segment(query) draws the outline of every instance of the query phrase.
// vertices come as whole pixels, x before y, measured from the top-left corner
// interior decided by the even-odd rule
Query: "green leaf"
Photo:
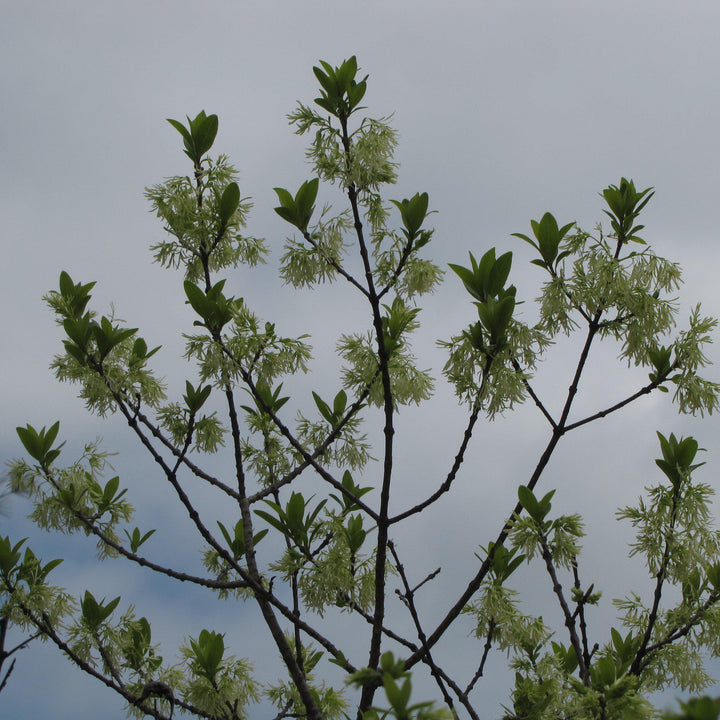
[[[284,535],[285,535],[292,539],[292,534],[288,526],[284,521],[284,512],[280,519],[263,510],[256,510],[254,514],[263,519],[269,524]],[[271,505],[278,507],[275,503],[270,503],[270,501],[264,501]]]
[[[680,706],[683,712],[682,716],[672,716],[673,720],[718,720],[720,717],[720,698],[713,699],[707,696],[697,698],[693,698],[684,702],[680,701]]]
[[[240,301],[236,301],[232,298],[226,298],[222,292],[225,282],[224,278],[210,288],[206,294],[190,281],[184,281],[184,287],[188,302],[198,315],[203,319],[203,323],[195,322],[205,327],[212,332],[219,332],[232,318],[234,309]]]
[[[539,506],[543,514],[543,518],[548,514],[551,508],[551,500],[554,495],[556,491],[551,489],[539,502]]]
[[[388,700],[393,710],[398,718],[404,718],[407,714],[407,708],[411,692],[411,682],[409,677],[403,678],[402,685],[398,685],[394,678],[388,674],[383,675],[383,683]]]
[[[383,673],[387,674],[396,679],[400,678],[404,673],[404,662],[401,658],[395,659],[392,651],[387,651],[381,655],[380,662],[380,666]]]
[[[193,162],[196,167],[200,165],[203,155],[209,151],[213,144],[218,131],[218,115],[208,115],[202,110],[194,119],[187,118],[188,122],[187,127],[178,121],[168,118],[167,121],[182,135],[185,148],[185,153]]]
[[[125,340],[131,337],[137,332],[137,328],[131,329],[114,326],[108,318],[102,317],[99,326],[96,322],[90,326],[98,351],[98,359],[100,363],[107,357],[112,350]]]
[[[345,470],[341,483],[343,487],[355,498],[359,499],[364,495],[372,490],[372,487],[361,487],[355,484],[351,474],[348,470]],[[344,515],[357,507],[356,503],[345,494],[336,495],[331,493],[331,498],[339,504]]]
[[[294,200],[290,192],[283,188],[274,188],[282,207],[285,208],[294,208],[295,204]]]
[[[411,199],[404,199],[401,201],[390,200],[399,209],[403,223],[405,227],[405,233],[408,240],[414,239],[420,230],[427,214],[429,199],[428,194],[424,192],[420,194],[416,193]]]
[[[341,389],[337,394],[334,399],[333,407],[333,411],[334,417],[338,420],[341,418],[345,410],[347,403],[347,395],[345,391]]]
[[[707,568],[707,577],[713,587],[714,591],[716,592],[720,591],[720,562],[712,565]]]
[[[51,449],[59,431],[59,420],[47,430],[44,426],[39,433],[29,424],[24,428],[17,426],[16,431],[25,449],[29,455],[45,468],[49,467],[59,454],[64,443],[55,449]]]
[[[313,67],[313,72],[320,83],[323,89],[328,93],[332,93],[336,88],[335,84],[331,78],[329,72],[324,72],[318,66]],[[320,62],[327,67],[330,67],[325,63]]]
[[[217,673],[218,669],[224,653],[224,635],[203,629],[200,633],[197,641],[190,639],[190,644],[199,672],[213,682]]]
[[[544,516],[542,509],[535,496],[531,490],[527,487],[522,485],[518,489],[518,498],[521,505],[536,522],[542,523]]]
[[[216,137],[218,129],[218,116],[214,114],[203,118],[200,123],[196,123],[192,130],[193,138],[198,160],[211,149]]]
[[[274,188],[280,202],[280,206],[274,208],[277,214],[304,233],[306,231],[315,208],[314,203],[318,194],[319,178],[302,183],[294,199],[288,191],[282,188]]]
[[[142,535],[141,534],[139,528],[135,527],[131,535],[127,530],[124,531],[130,543],[131,552],[136,553],[140,546],[146,542],[155,532],[154,528]]]
[[[68,307],[70,315],[65,314],[66,317],[71,317],[78,318],[83,314],[88,303],[91,297],[90,291],[96,283],[92,282],[84,285],[80,283],[74,284],[68,273],[62,270],[59,281],[60,293]]]
[[[475,283],[475,277],[471,270],[459,265],[450,263],[449,266],[460,278],[467,289],[469,290],[474,287]]]
[[[337,656],[333,657],[328,660],[331,664],[335,664],[342,669],[345,670],[348,664],[347,658],[345,656],[342,651],[338,651]]]
[[[167,118],[167,122],[169,122],[182,136],[185,142],[186,147],[191,147],[192,143],[192,139],[190,133],[187,129],[182,123],[178,121],[173,119]]]
[[[489,275],[486,294],[493,296],[499,295],[506,283],[512,264],[512,252],[506,252],[495,260]]]
[[[202,407],[211,394],[212,387],[209,385],[203,387],[199,386],[196,388],[188,381],[186,381],[186,392],[183,398],[189,410],[192,414],[196,414]]]
[[[313,391],[312,394],[316,405],[320,413],[324,419],[328,421],[331,425],[334,424],[334,417],[333,413],[327,403],[325,403],[319,395]]]
[[[567,648],[561,644],[553,641],[551,644],[555,656],[559,659],[564,672],[568,675],[570,675],[574,672],[578,665],[578,660],[574,649],[571,645]]]
[[[16,427],[16,431],[23,445],[30,456],[37,460],[41,460],[43,456],[41,445],[38,435],[34,428],[28,424],[26,428]]]
[[[363,528],[363,521],[362,516],[358,514],[348,518],[348,522],[347,526],[343,528],[346,539],[351,553],[354,554],[358,552],[363,544],[368,533]]]
[[[116,476],[110,479],[105,486],[103,490],[102,496],[98,504],[98,508],[101,513],[107,511],[111,506],[113,504],[117,502],[126,494],[127,490],[125,489],[118,493],[120,478]]]
[[[104,603],[104,600],[98,603],[90,591],[86,591],[81,603],[81,607],[83,618],[89,627],[93,632],[98,630],[99,626],[110,616],[119,603],[121,597],[117,597],[108,603]]]
[[[9,536],[0,537],[0,570],[5,575],[9,575],[18,563],[23,554],[19,550],[28,538],[25,538],[19,541],[16,545],[12,546],[10,542]]]
[[[365,94],[367,76],[358,83],[355,79],[357,72],[357,62],[354,56],[337,67],[333,67],[325,61],[320,61],[320,67],[316,66],[312,70],[321,86],[321,97],[315,99],[315,103],[336,117],[346,119],[355,109]]]
[[[614,660],[611,656],[607,655],[599,658],[591,668],[591,677],[592,685],[595,689],[602,690],[613,684],[617,677],[617,668]]]
[[[308,219],[312,212],[313,206],[316,199],[319,187],[319,179],[315,178],[303,183],[300,187],[295,197],[295,204],[302,217],[307,215]]]
[[[240,199],[240,191],[237,182],[231,182],[224,190],[219,203],[219,211],[221,223],[223,226],[227,225],[232,216],[238,208]]]

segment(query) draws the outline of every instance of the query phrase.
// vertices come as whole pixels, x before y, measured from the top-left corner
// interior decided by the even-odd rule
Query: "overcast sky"
[[[110,305],[153,346],[163,344],[156,365],[177,398],[187,375],[180,334],[191,326],[178,275],[150,264],[149,246],[162,238],[162,227],[149,212],[142,188],[189,169],[176,132],[164,121],[204,111],[220,115],[215,151],[228,154],[241,171],[241,193],[255,200],[248,233],[266,237],[274,255],[264,270],[232,276],[227,285],[285,333],[313,332],[318,376],[298,386],[308,399],[310,388],[334,389],[338,373],[331,354],[339,331],[362,328],[346,288],[296,294],[275,279],[286,229],[273,212],[275,186],[295,188],[311,175],[304,158],[305,139],[294,135],[285,118],[299,100],[309,102],[317,95],[311,67],[321,59],[336,64],[353,54],[370,78],[365,103],[374,117],[391,115],[399,134],[400,177],[393,199],[428,191],[436,232],[431,249],[438,263],[464,262],[470,249],[478,258],[489,247],[516,250],[513,279],[523,300],[537,296],[541,276],[526,247],[510,236],[547,212],[590,229],[602,218],[600,190],[624,176],[657,191],[645,214],[645,239],[684,269],[683,312],[699,300],[708,314],[720,316],[718,222],[720,95],[720,5],[713,1],[507,2],[328,1],[280,2],[67,2],[7,0],[0,6],[0,92],[1,104],[0,216],[4,265],[0,459],[21,454],[14,427],[29,422],[37,427],[59,420],[69,459],[87,441],[103,435],[105,448],[121,452],[115,465],[145,521],[163,529],[154,546],[159,557],[198,561],[180,510],[164,503],[163,485],[119,421],[89,417],[70,386],[58,386],[47,366],[61,346],[50,312],[40,300],[65,268],[77,282],[96,280],[95,307],[105,313]],[[613,513],[657,479],[655,430],[695,436],[708,451],[701,478],[717,487],[719,421],[677,416],[667,396],[653,396],[565,441],[543,481],[543,489],[558,488],[558,508],[584,515],[588,528],[584,575],[607,593],[592,625],[602,644],[615,612],[609,600],[638,587],[641,565],[625,559],[626,528],[618,528]],[[531,406],[479,430],[455,496],[444,501],[428,523],[413,522],[400,538],[409,569],[417,580],[441,564],[444,579],[422,598],[429,614],[439,616],[465,581],[478,547],[494,538],[520,484],[526,481],[547,438],[547,426]],[[29,505],[14,498],[0,522],[1,534],[26,537],[43,558],[67,557],[52,577],[79,595],[88,587],[99,598],[120,594],[153,622],[154,634],[175,643],[205,627],[223,630],[237,654],[267,645],[267,635],[251,614],[187,588],[170,587],[118,562],[98,566],[80,538],[39,537],[24,518]],[[54,719],[123,718],[120,700],[37,643],[22,654],[2,699],[3,717]],[[437,396],[425,411],[401,411],[398,507],[431,491],[443,478],[457,450],[465,418],[440,380]],[[433,345],[473,321],[473,309],[459,283],[450,276],[442,289],[425,303],[416,352],[438,378],[444,359]],[[598,352],[579,404],[590,411],[639,387],[646,375],[625,369],[611,346]],[[566,390],[576,346],[565,342],[551,353],[536,382],[547,398]],[[507,696],[504,656],[492,658],[485,718],[495,718]],[[465,642],[466,625],[457,632],[456,666],[473,668],[482,647]],[[263,678],[276,678],[275,652],[261,659]],[[526,585],[548,579],[529,569]],[[199,498],[208,513],[218,512],[209,499]]]

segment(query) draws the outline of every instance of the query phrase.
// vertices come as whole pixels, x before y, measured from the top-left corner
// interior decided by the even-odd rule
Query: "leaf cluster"
[[[218,129],[218,117],[214,114],[208,115],[202,110],[194,119],[187,118],[187,126],[176,120],[170,119],[166,120],[182,135],[185,148],[184,152],[193,162],[196,167],[200,166],[203,157],[211,148],[214,143]]]

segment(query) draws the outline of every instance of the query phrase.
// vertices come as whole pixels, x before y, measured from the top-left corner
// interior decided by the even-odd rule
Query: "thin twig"
[[[392,525],[420,512],[435,502],[445,493],[449,491],[464,460],[464,456],[472,436],[482,405],[482,399],[485,389],[489,369],[493,358],[488,358],[483,374],[480,386],[458,451],[454,459],[453,464],[444,482],[434,493],[423,501],[391,518],[388,523]]]
[[[566,600],[564,596],[563,589],[556,572],[552,556],[549,547],[547,538],[541,530],[539,536],[543,559],[548,573],[551,579],[553,590],[557,598],[562,611],[569,634],[571,643],[578,659],[580,676],[587,685],[589,682],[589,669],[586,664],[582,645],[577,633],[574,617],[570,610]]]
[[[536,394],[525,376],[519,363],[515,358],[512,358],[512,364],[517,374],[521,376],[524,387],[537,406],[553,428],[557,427],[555,421],[545,406]]]
[[[465,695],[469,694],[476,683],[483,674],[484,671],[484,667],[492,645],[493,636],[496,624],[492,618],[488,621],[488,628],[481,661],[476,672],[471,680],[465,690]]]
[[[454,713],[454,703],[439,673],[438,668],[427,645],[427,639],[421,625],[414,599],[415,590],[410,588],[404,566],[400,560],[393,542],[388,540],[388,546],[404,587],[404,594],[398,588],[396,591],[408,609],[414,623],[417,635],[424,653],[423,661],[427,664],[446,704]],[[417,587],[425,583],[427,579],[421,583]]]
[[[575,612],[573,614],[573,619],[577,616],[579,620],[582,642],[583,657],[587,668],[590,664],[590,654],[587,633],[587,628],[584,609],[588,599],[592,593],[592,584],[578,601]],[[577,591],[581,591],[581,587],[577,559],[574,555],[572,562],[572,566],[574,582],[574,586]]]

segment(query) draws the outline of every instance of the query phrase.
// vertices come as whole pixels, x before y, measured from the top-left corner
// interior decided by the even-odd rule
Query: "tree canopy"
[[[506,655],[515,679],[501,717],[535,720],[655,717],[650,693],[670,686],[697,695],[710,684],[702,659],[720,654],[720,537],[712,520],[712,488],[703,481],[697,440],[658,431],[659,452],[642,497],[616,514],[636,532],[629,553],[643,557],[652,592],[631,588],[615,601],[618,623],[599,632],[590,617],[605,599],[582,560],[583,520],[579,514],[558,512],[546,469],[567,434],[613,415],[650,394],[665,392],[681,413],[707,415],[718,409],[719,385],[705,377],[706,348],[717,323],[696,306],[677,330],[680,267],[652,252],[639,216],[654,194],[624,177],[602,191],[606,223],[589,232],[546,213],[512,242],[529,245],[544,282],[535,304],[511,282],[513,252],[489,248],[450,265],[449,278],[463,286],[478,318],[437,341],[447,357],[442,372],[466,414],[464,431],[452,448],[438,447],[448,466],[425,498],[404,504],[398,496],[406,459],[397,450],[398,416],[428,401],[436,379],[413,354],[412,336],[421,326],[421,298],[438,287],[445,273],[433,260],[432,208],[427,191],[400,200],[386,197],[399,172],[393,155],[398,137],[387,118],[371,118],[362,104],[369,84],[353,57],[336,66],[323,62],[313,69],[320,91],[312,104],[300,103],[288,117],[298,135],[308,135],[312,177],[295,189],[275,188],[278,215],[291,227],[280,262],[280,279],[298,290],[332,283],[340,304],[349,292],[365,303],[366,326],[335,338],[339,381],[329,394],[325,380],[306,398],[286,394],[294,376],[312,371],[310,337],[286,335],[252,311],[252,298],[240,297],[243,276],[269,255],[265,241],[245,233],[252,202],[241,195],[237,171],[225,155],[212,155],[220,121],[206,112],[169,123],[182,140],[190,171],[147,188],[146,195],[166,234],[151,248],[156,262],[178,274],[179,298],[193,318],[193,331],[185,335],[185,356],[194,368],[183,389],[171,391],[159,375],[160,349],[112,313],[104,315],[92,307],[93,282],[78,281],[64,271],[45,299],[63,333],[62,349],[51,364],[59,380],[75,383],[91,414],[121,416],[140,447],[153,460],[168,501],[179,503],[195,530],[202,566],[160,563],[152,547],[164,529],[134,525],[132,508],[146,500],[110,471],[109,453],[95,441],[75,460],[67,460],[58,421],[16,429],[27,457],[10,463],[11,487],[33,499],[32,522],[43,530],[82,534],[96,544],[99,561],[117,559],[200,589],[259,617],[282,661],[283,675],[276,683],[258,679],[252,652],[229,628],[208,627],[182,640],[179,657],[171,659],[153,638],[152,623],[126,596],[108,599],[95,587],[76,598],[55,583],[63,561],[37,558],[28,540],[0,537],[0,667],[18,648],[4,649],[8,624],[55,644],[72,663],[124,698],[130,717],[242,719],[262,711],[267,717],[436,719],[487,716],[482,689],[489,657]],[[424,612],[423,592],[439,579],[440,567],[411,574],[406,559],[418,551],[395,541],[397,527],[421,519],[451,493],[462,494],[467,454],[481,426],[527,402],[534,404],[548,438],[530,474],[514,479],[515,498],[491,526],[478,527],[466,547],[445,547],[446,562],[466,564],[464,587],[438,610]],[[607,403],[586,415],[578,412],[576,401],[591,355],[602,342],[618,347],[620,364],[645,369],[648,378],[627,395],[614,397],[615,381],[608,379]],[[567,387],[551,400],[536,389],[535,378],[563,336],[577,343]],[[557,606],[556,626],[536,613],[522,574],[535,565],[543,569]],[[446,640],[455,627],[466,631],[472,665],[457,672]],[[718,717],[718,702],[698,697],[682,706],[685,717]],[[200,485],[214,500],[199,506],[189,488]],[[350,642],[330,619],[346,618],[354,632]],[[211,456],[223,454],[231,471],[218,473]],[[427,534],[442,545],[443,528],[432,527]],[[432,429],[413,443],[433,443]],[[233,523],[220,518],[232,506]]]

